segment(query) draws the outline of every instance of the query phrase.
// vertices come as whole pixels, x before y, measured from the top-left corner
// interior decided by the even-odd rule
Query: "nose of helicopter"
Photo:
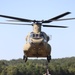
[[[38,39],[31,39],[31,43],[39,44],[44,42],[44,39],[42,38]]]

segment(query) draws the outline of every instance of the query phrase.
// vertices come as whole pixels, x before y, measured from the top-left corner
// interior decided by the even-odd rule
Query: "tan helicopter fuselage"
[[[26,38],[26,44],[24,45],[24,49],[23,49],[25,54],[26,54],[27,57],[48,57],[46,56],[50,55],[51,51],[51,46],[48,44],[49,38],[46,34],[47,33],[41,32],[41,28],[40,25],[36,25],[36,23],[33,27],[33,32],[29,33]]]

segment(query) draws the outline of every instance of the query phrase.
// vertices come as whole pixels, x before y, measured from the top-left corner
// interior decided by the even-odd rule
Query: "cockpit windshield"
[[[30,35],[30,37],[35,39],[44,38],[44,37],[43,33],[37,34],[36,34],[32,32]]]

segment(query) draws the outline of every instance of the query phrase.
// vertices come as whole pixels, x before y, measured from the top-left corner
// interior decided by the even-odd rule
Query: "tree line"
[[[44,75],[42,74],[46,73],[47,66],[46,65],[46,60],[44,59],[38,60],[40,59],[29,60],[25,63],[22,59],[15,59],[17,60],[13,59],[9,61],[5,60],[0,60],[0,75]],[[49,62],[48,67],[50,71],[51,75],[75,75],[75,57],[70,57],[72,58],[66,58],[56,59],[52,59],[50,63]]]

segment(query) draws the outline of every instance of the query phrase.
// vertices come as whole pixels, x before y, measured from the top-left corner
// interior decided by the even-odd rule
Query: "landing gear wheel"
[[[51,58],[51,56],[49,54],[47,57],[47,61],[50,62]]]
[[[27,60],[27,56],[24,55],[23,58],[23,59],[26,63]]]

